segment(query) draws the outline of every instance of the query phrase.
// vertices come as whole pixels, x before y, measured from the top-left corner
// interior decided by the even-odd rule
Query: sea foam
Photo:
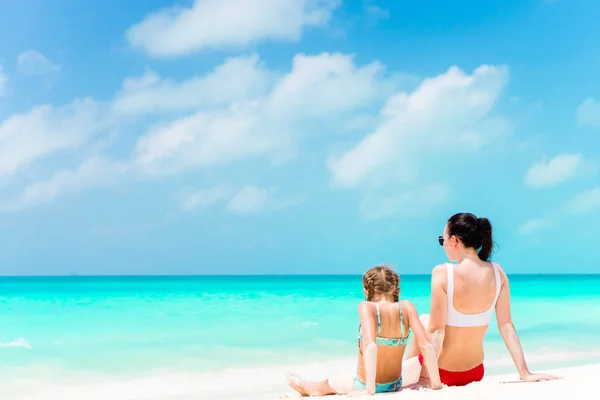
[[[31,346],[25,338],[18,338],[14,340],[9,342],[3,343],[5,342],[0,342],[0,348],[18,347],[22,347],[31,350],[33,348]]]

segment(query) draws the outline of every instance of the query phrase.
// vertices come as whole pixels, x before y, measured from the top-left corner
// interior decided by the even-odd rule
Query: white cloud
[[[128,79],[113,104],[113,110],[139,115],[159,111],[183,111],[200,107],[194,114],[156,125],[138,140],[126,162],[133,172],[153,176],[175,174],[189,170],[213,168],[259,157],[276,164],[288,160],[296,154],[298,141],[308,134],[325,135],[356,125],[350,117],[362,114],[365,126],[377,125],[375,131],[338,159],[331,159],[329,164],[337,183],[343,186],[356,186],[365,182],[368,194],[359,209],[369,219],[388,215],[419,215],[418,206],[435,205],[447,197],[450,189],[442,185],[395,187],[394,192],[382,196],[374,190],[379,184],[388,183],[390,178],[406,182],[418,175],[419,163],[429,154],[442,154],[450,149],[458,154],[471,152],[485,145],[502,133],[505,121],[488,115],[507,80],[508,72],[504,67],[481,66],[469,76],[454,67],[441,75],[424,81],[411,93],[401,93],[388,99],[399,88],[398,76],[389,77],[380,63],[376,62],[361,66],[357,66],[352,55],[322,53],[316,56],[298,55],[294,58],[291,71],[283,75],[264,69],[255,56],[232,59],[208,74],[177,83],[168,81],[149,71],[140,79]],[[249,186],[229,200],[228,211],[235,213],[279,209],[302,202],[302,198],[277,198],[270,189]],[[198,95],[198,88],[218,88],[220,80],[235,79],[236,72],[241,70],[246,79],[268,77],[269,84],[246,85],[244,89],[226,89],[222,98]],[[181,206],[188,210],[226,200],[225,192],[190,194]],[[379,116],[372,113],[383,105]],[[57,188],[75,187],[63,184]]]
[[[18,70],[21,74],[29,76],[40,75],[54,74],[60,71],[61,66],[53,63],[42,54],[35,50],[29,50],[18,55],[17,64]]]
[[[390,17],[390,13],[388,9],[385,9],[375,4],[371,1],[367,1],[365,5],[365,11],[367,15],[369,21],[374,24],[381,20],[387,19]]]
[[[244,187],[227,203],[227,210],[233,214],[252,214],[267,211],[274,211],[296,206],[304,202],[306,199],[302,197],[280,197],[276,196],[276,190],[272,188],[265,188],[254,185],[249,185]]]
[[[266,93],[273,78],[272,73],[260,66],[258,56],[253,55],[228,59],[208,74],[201,76],[196,76],[181,82],[176,82],[163,78],[153,71],[148,69],[141,77],[126,79],[121,90],[113,102],[113,108],[116,112],[126,114],[148,114],[160,112],[197,110],[202,107],[222,106],[234,102],[247,100]]]
[[[189,116],[156,124],[137,140],[128,158],[123,159],[133,174],[141,173],[148,177],[164,176],[196,169],[212,168],[261,157],[275,164],[288,160],[296,154],[297,141],[304,135],[329,124],[326,131],[315,131],[319,135],[330,135],[332,131],[345,129],[343,125],[353,110],[366,115],[373,106],[384,101],[386,94],[399,83],[394,77],[387,79],[381,66],[377,62],[362,66],[355,65],[353,56],[326,53],[314,56],[299,55],[294,58],[292,70],[282,75],[262,68],[254,56],[231,59],[205,76],[199,76],[176,84],[148,72],[142,79],[128,79],[112,105],[113,115],[100,114],[98,103],[90,101],[57,108],[42,106],[25,115],[16,115],[4,122],[0,131],[0,156],[6,151],[7,156],[0,158],[0,173],[11,173],[49,154],[79,148],[86,142],[91,134],[124,121],[118,111],[138,116],[148,113],[155,115],[159,110],[184,112],[189,108],[201,108]],[[266,93],[261,84],[241,81],[228,93],[193,97],[201,86],[208,91],[220,86],[226,87],[239,71],[244,71],[245,80],[254,80],[258,77],[270,77]],[[275,203],[269,202],[269,208],[278,208],[273,204],[293,203],[299,199],[280,199]],[[105,150],[101,141],[97,149],[86,147],[91,156]],[[58,190],[69,185],[63,183]]]
[[[3,95],[5,91],[5,87],[8,79],[6,75],[3,71],[3,67],[4,66],[0,65],[0,96],[2,96]]]
[[[164,57],[182,55],[208,48],[237,47],[249,45],[267,39],[290,40],[298,40],[306,27],[323,25],[327,23],[334,9],[338,7],[342,0],[195,0],[191,7],[177,6],[160,10],[147,16],[144,20],[133,26],[127,31],[126,36],[131,45],[142,49],[151,55]]]
[[[377,101],[391,95],[396,88],[396,82],[392,79],[385,79],[383,65],[376,61],[361,67],[356,66],[354,62],[354,56],[337,53],[323,53],[317,56],[311,56],[299,54],[294,57],[292,71],[279,81],[270,96],[267,105],[269,113],[282,115],[286,118],[294,118],[301,121],[308,117],[330,118],[345,112],[370,107],[377,105]]]
[[[537,218],[535,219],[531,219],[527,221],[519,227],[518,233],[525,236],[534,234],[535,233],[549,228],[554,225],[554,221],[549,218]]]
[[[99,105],[91,99],[75,100],[75,101],[65,106],[55,107],[48,105],[39,106],[24,114],[16,114],[1,122],[0,123],[0,176],[13,174],[42,158],[60,151],[78,149],[88,140],[90,136],[105,128],[107,121],[103,119]]]
[[[577,119],[580,125],[600,127],[600,102],[590,97],[585,100],[578,108],[577,113]]]
[[[181,210],[184,212],[191,212],[200,209],[204,209],[220,203],[226,203],[226,209],[229,213],[239,215],[259,213],[269,211],[275,211],[299,205],[303,203],[306,199],[303,197],[284,197],[278,196],[276,188],[266,188],[255,185],[247,185],[242,187],[236,191],[228,184],[223,183],[215,186],[209,189],[194,190],[186,189],[179,193],[179,197],[181,201]]]
[[[217,108],[199,111],[195,114],[154,128],[138,141],[134,153],[135,162],[143,171],[153,174],[168,174],[190,169],[221,165],[245,159],[267,156],[275,163],[286,161],[295,154],[295,143],[306,131],[311,121],[342,121],[345,113],[370,107],[383,97],[382,93],[394,88],[393,81],[384,80],[381,66],[377,62],[356,68],[352,56],[324,53],[317,56],[298,55],[294,59],[292,70],[274,83],[272,92],[247,101],[235,102],[227,108]]]
[[[227,207],[230,212],[237,214],[245,214],[257,212],[266,207],[269,199],[269,194],[266,189],[256,186],[247,186],[243,188],[232,198]]]
[[[418,187],[412,178],[417,177],[423,159],[450,151],[460,155],[472,152],[494,140],[505,128],[504,120],[492,116],[490,112],[508,79],[508,72],[505,67],[481,66],[469,76],[455,67],[438,76],[425,80],[413,92],[394,95],[400,86],[396,75],[389,76],[379,62],[358,66],[352,55],[322,53],[316,56],[298,55],[294,58],[291,71],[283,75],[262,67],[256,56],[240,57],[228,60],[209,74],[174,83],[148,70],[141,78],[127,79],[112,105],[114,112],[135,115],[195,111],[190,115],[154,125],[135,144],[129,157],[107,169],[118,175],[124,171],[152,176],[175,174],[196,169],[209,169],[260,157],[272,163],[281,163],[296,155],[298,141],[307,135],[326,135],[355,126],[376,126],[374,130],[343,155],[328,160],[336,184],[349,187],[365,186],[367,195],[359,209],[367,219],[396,215],[420,216],[424,208],[437,205],[449,195],[450,189],[446,185],[434,184]],[[37,119],[29,115],[12,117],[1,125],[0,141],[25,137],[14,149],[36,149],[39,143],[47,143],[28,157],[21,156],[9,164],[0,157],[0,169],[11,173],[48,154],[81,146],[91,134],[108,125],[97,111],[88,114],[43,106]],[[280,209],[298,204],[305,199],[278,197],[274,189],[248,185],[236,194],[224,190],[188,192],[181,200],[184,212],[226,201],[228,211],[239,214]],[[89,186],[78,183],[86,170],[82,166],[27,189],[18,203],[28,205],[58,197],[61,192]],[[394,191],[383,195],[376,190],[391,180],[413,183],[405,187],[394,186]],[[15,117],[35,121],[35,127],[15,129]],[[89,182],[103,184],[107,179],[91,177]],[[363,123],[350,117],[364,116]],[[218,87],[224,88],[220,93],[211,93]],[[64,138],[56,143],[49,138]],[[17,136],[17,131],[30,133]],[[24,143],[36,143],[28,148]],[[373,112],[383,106],[380,113]]]
[[[231,196],[231,189],[228,185],[222,184],[209,189],[190,191],[186,190],[181,193],[181,209],[185,212],[190,212],[200,208],[206,208],[223,201]]]
[[[411,218],[420,218],[432,212],[433,208],[444,202],[449,197],[451,190],[449,186],[440,183],[436,183],[407,190],[403,192],[390,195],[370,194],[365,197],[359,206],[359,210],[365,219],[372,220],[401,216]]]
[[[568,211],[573,213],[580,214],[589,213],[593,212],[600,211],[600,187],[591,189],[581,192],[575,196],[567,203],[566,207]]]
[[[456,67],[450,68],[446,73],[425,80],[411,93],[402,93],[392,97],[380,113],[382,121],[374,131],[366,136],[356,145],[342,154],[331,157],[328,162],[335,184],[344,187],[356,187],[362,184],[377,185],[392,180],[407,181],[414,180],[418,172],[418,165],[427,154],[442,154],[453,149],[454,155],[479,149],[500,135],[506,127],[505,120],[490,117],[490,113],[508,80],[508,70],[504,67],[483,65],[475,69],[472,75],[467,75]]]
[[[275,160],[279,153],[286,153],[288,147],[284,134],[278,135],[262,126],[262,110],[255,103],[223,110],[202,111],[192,116],[180,119],[163,126],[156,127],[138,141],[133,155],[135,164],[144,172],[150,174],[172,174],[195,168],[216,166],[254,157],[269,155]]]
[[[590,165],[581,154],[575,153],[562,153],[549,160],[543,159],[532,165],[528,170],[525,176],[524,181],[527,186],[536,188],[553,186],[575,178],[583,173],[592,166]]]
[[[110,185],[118,182],[118,176],[127,173],[127,165],[114,162],[98,156],[95,156],[85,161],[76,168],[72,170],[64,170],[57,172],[47,181],[35,183],[27,186],[20,197],[4,206],[5,211],[17,211],[53,200],[66,193],[88,188],[104,185]]]

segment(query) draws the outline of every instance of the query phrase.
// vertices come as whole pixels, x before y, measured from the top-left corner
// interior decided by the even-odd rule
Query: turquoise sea
[[[282,389],[286,370],[320,366],[324,374],[327,366],[344,364],[353,370],[356,356],[357,305],[362,299],[361,276],[336,276],[76,277],[0,277],[0,398],[20,399],[65,398],[107,398],[117,393],[126,393],[113,399],[256,398],[248,395],[253,389],[266,395]],[[534,369],[600,362],[600,275],[512,275],[511,280],[513,318],[529,362]],[[489,373],[515,371],[496,327],[491,325],[486,342],[486,368]],[[401,297],[412,300],[420,313],[428,313],[430,276],[402,275]],[[235,376],[240,385],[225,384]]]

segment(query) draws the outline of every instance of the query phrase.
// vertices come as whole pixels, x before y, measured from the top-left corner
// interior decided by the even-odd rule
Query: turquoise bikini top
[[[402,305],[399,303],[400,320],[401,338],[389,338],[380,336],[381,325],[380,316],[380,311],[377,303],[375,303],[377,316],[377,335],[375,341],[376,345],[387,346],[402,346],[406,345],[410,336],[410,328],[408,334],[405,338],[404,336],[404,325],[403,320]],[[362,340],[362,326],[359,326],[358,340]]]

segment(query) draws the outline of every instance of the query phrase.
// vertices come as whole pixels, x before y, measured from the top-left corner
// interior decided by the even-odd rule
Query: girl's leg
[[[418,357],[421,353],[416,340],[412,339],[409,343],[403,357],[403,365],[402,369],[403,383],[404,387],[416,384],[424,379],[428,379],[429,376],[426,369],[420,364]],[[427,329],[429,322],[429,314],[422,314],[420,319],[424,327]]]
[[[289,386],[296,391],[302,396],[322,396],[340,394],[348,394],[352,389],[352,384],[350,380],[345,377],[342,379],[327,379],[323,381],[305,381],[295,374],[288,374],[287,381]]]
[[[422,369],[421,365],[419,361],[418,357],[413,357],[409,359],[403,360],[402,371],[402,381],[403,387],[410,386],[419,382]]]

